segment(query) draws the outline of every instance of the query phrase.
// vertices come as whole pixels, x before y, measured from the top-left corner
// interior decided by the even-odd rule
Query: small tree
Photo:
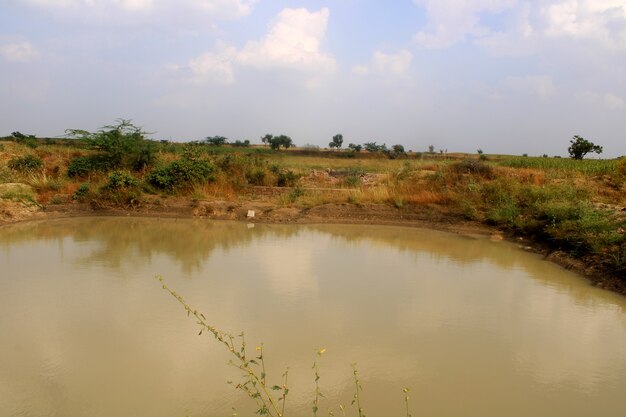
[[[139,170],[153,164],[155,160],[155,150],[154,143],[145,137],[148,133],[133,124],[131,120],[118,119],[116,125],[108,125],[101,128],[96,132],[92,133],[84,130],[72,129],[66,130],[66,135],[71,138],[80,139],[84,141],[89,148],[100,152],[100,165],[109,169],[119,169],[126,168],[135,170]]]
[[[360,152],[362,149],[362,145],[351,143],[347,147],[355,152]]]
[[[435,149],[434,145],[429,145],[428,148],[428,153],[433,154]]]
[[[594,152],[600,154],[603,150],[602,146],[597,145],[577,135],[576,134],[570,142],[571,144],[568,149],[569,154],[571,158],[578,160],[582,160],[586,154],[590,152]]]
[[[226,137],[220,136],[214,136],[212,137],[207,137],[205,140],[206,143],[213,146],[220,146],[224,145],[228,143],[228,139]]]
[[[334,136],[333,135],[332,142],[329,143],[329,147],[332,148],[337,148],[337,149],[341,148],[341,147],[343,143],[343,138],[342,134],[338,134]]]

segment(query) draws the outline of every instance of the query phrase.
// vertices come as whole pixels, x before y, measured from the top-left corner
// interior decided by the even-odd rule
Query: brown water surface
[[[0,228],[0,416],[111,417],[231,416],[233,406],[240,416],[254,414],[250,401],[225,381],[237,381],[238,373],[227,365],[230,356],[211,337],[197,335],[199,329],[153,277],[158,273],[216,326],[235,333],[244,330],[250,347],[264,342],[271,383],[279,383],[282,370],[290,366],[287,416],[311,415],[314,381],[311,367],[317,347],[328,350],[319,361],[323,398],[319,414],[325,417],[330,406],[339,417],[338,404],[347,404],[349,416],[357,412],[349,405],[353,394],[351,364],[357,362],[363,386],[363,404],[367,417],[405,416],[402,387],[410,387],[412,416],[532,417],[623,416],[626,409],[626,298],[591,287],[585,280],[511,244],[426,230],[395,227],[323,225],[317,226],[250,225],[192,220],[117,218],[89,218],[22,224]]]

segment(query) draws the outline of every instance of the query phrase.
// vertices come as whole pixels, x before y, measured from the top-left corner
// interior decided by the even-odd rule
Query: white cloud
[[[589,91],[583,91],[575,94],[575,97],[581,102],[593,108],[603,108],[607,110],[616,111],[621,110],[626,108],[626,101],[620,96],[613,93],[600,93]]]
[[[152,9],[153,5],[153,0],[117,0],[116,3],[119,3],[124,9],[132,11],[141,11],[148,10]]]
[[[520,95],[530,95],[539,97],[542,99],[547,99],[554,95],[556,89],[550,76],[544,75],[532,75],[530,76],[512,76],[504,78],[499,84],[499,95],[514,93]]]
[[[613,110],[619,110],[624,108],[626,103],[625,103],[624,99],[618,96],[611,93],[606,93],[603,98],[604,104],[608,109]]]
[[[375,69],[380,73],[395,75],[402,75],[406,73],[410,66],[413,56],[408,50],[402,50],[395,54],[386,54],[380,51],[374,52],[373,62]]]
[[[444,48],[449,47],[470,37],[482,37],[491,33],[490,29],[480,23],[480,15],[484,13],[497,13],[515,6],[516,0],[415,0],[415,3],[425,7],[428,19],[425,31],[420,31],[415,35],[414,40],[419,46],[427,48]]]
[[[352,68],[352,72],[358,75],[366,75],[372,73],[388,76],[397,76],[404,75],[409,70],[413,55],[407,50],[401,50],[396,53],[385,53],[379,50],[378,50],[373,53],[371,62],[368,66],[364,65],[358,65]]]
[[[284,69],[306,73],[314,77],[307,82],[308,87],[313,87],[319,83],[319,76],[330,73],[335,69],[336,64],[333,57],[322,52],[321,45],[325,35],[328,21],[329,11],[325,8],[317,12],[310,12],[305,9],[291,9],[287,8],[280,12],[270,26],[267,34],[260,40],[248,41],[242,49],[238,50],[234,47],[220,44],[211,51],[205,53],[189,61],[188,66],[179,69],[190,68],[196,80],[209,80],[222,83],[231,83],[235,82],[234,67],[248,67],[260,69]]]
[[[271,26],[267,35],[259,41],[248,41],[237,57],[237,63],[258,68],[285,68],[323,72],[332,72],[335,67],[335,61],[333,57],[321,51],[321,45],[328,25],[329,10],[324,8],[317,12],[310,12],[304,8],[296,9],[286,9],[282,10]]]
[[[0,54],[6,61],[11,62],[19,62],[23,63],[32,61],[37,55],[37,50],[30,42],[26,41],[21,41],[23,42],[9,43],[0,46]]]
[[[256,0],[194,0],[193,2],[198,9],[204,10],[212,14],[226,15],[232,17],[240,17],[248,15],[252,12]]]
[[[232,62],[237,54],[236,47],[221,45],[216,52],[208,52],[190,61],[189,66],[195,77],[200,80],[204,80],[208,79],[218,83],[229,84],[234,82],[234,75],[232,66]]]
[[[364,65],[357,65],[352,68],[352,72],[357,75],[366,75],[370,73],[370,70],[368,66]]]
[[[189,0],[185,1],[173,0],[21,0],[33,6],[51,11],[66,17],[81,18],[95,18],[112,15],[121,10],[130,13],[152,11],[159,11],[165,20],[172,15],[181,15],[198,14],[227,19],[238,18],[250,14],[258,0]]]
[[[582,39],[593,39],[611,46],[618,44],[626,45],[626,3],[622,0],[562,0],[546,6],[541,9],[541,14],[544,18],[546,26],[544,31],[547,36],[558,37],[570,37]]]
[[[414,40],[419,46],[427,48],[446,48],[464,41],[476,42],[499,54],[514,55],[520,54],[517,50],[521,48],[525,55],[531,47],[536,48],[538,43],[536,38],[561,38],[594,40],[608,47],[626,47],[626,0],[539,0],[531,2],[519,0],[415,0],[415,3],[424,7],[427,15],[427,22],[424,28],[415,35]],[[495,28],[486,23],[495,16],[503,24],[504,28]],[[503,20],[502,15],[506,15],[507,20]]]

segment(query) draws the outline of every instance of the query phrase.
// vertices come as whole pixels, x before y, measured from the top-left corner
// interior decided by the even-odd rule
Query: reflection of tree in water
[[[65,219],[27,223],[3,227],[0,236],[0,247],[31,240],[56,240],[60,243],[68,237],[76,242],[94,242],[99,244],[78,261],[82,263],[96,262],[117,270],[124,263],[132,260],[131,254],[145,260],[157,255],[165,255],[180,263],[186,273],[200,268],[214,250],[227,250],[250,244],[253,240],[267,237],[288,238],[307,231],[326,234],[354,245],[365,242],[381,248],[394,248],[401,251],[425,254],[443,262],[453,262],[462,266],[477,262],[485,262],[507,269],[518,268],[527,271],[531,277],[546,276],[537,269],[543,267],[541,262],[528,262],[528,254],[509,244],[494,242],[481,238],[456,236],[452,238],[448,233],[422,229],[386,226],[350,225],[258,225],[250,231],[244,223],[192,219],[180,219],[96,217],[92,218]]]
[[[357,245],[362,242],[367,241],[382,248],[392,247],[400,251],[415,252],[420,252],[450,260],[461,265],[485,260],[496,265],[507,268],[519,266],[528,255],[512,245],[503,245],[497,242],[493,242],[481,237],[477,237],[458,235],[426,229],[389,226],[322,225],[321,225],[307,227]]]
[[[245,224],[233,222],[215,222],[193,219],[126,218],[104,217],[64,219],[15,225],[4,228],[0,238],[0,246],[9,247],[13,244],[37,240],[51,240],[60,242],[68,238],[78,243],[96,243],[89,254],[80,258],[78,262],[87,264],[95,262],[117,270],[125,263],[137,258],[150,259],[156,255],[165,255],[180,263],[184,272],[189,272],[199,268],[215,249],[227,250],[245,245],[256,239],[269,235],[280,238],[287,238],[299,233],[300,229],[293,227],[269,228],[256,228],[250,231]]]

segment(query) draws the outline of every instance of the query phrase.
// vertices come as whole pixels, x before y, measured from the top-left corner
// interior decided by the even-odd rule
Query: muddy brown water
[[[228,365],[229,354],[207,335],[197,336],[198,328],[153,277],[158,273],[216,326],[234,333],[244,330],[250,347],[264,343],[270,383],[280,383],[280,374],[289,366],[289,394],[285,416],[311,415],[314,384],[312,366],[317,348],[327,348],[319,360],[322,416],[331,406],[339,417],[338,404],[346,404],[348,415],[355,415],[351,364],[356,362],[363,385],[362,400],[366,416],[405,416],[402,388],[409,387],[412,416],[604,416],[624,416],[626,405],[626,298],[590,286],[585,280],[510,243],[411,228],[352,225],[287,226],[166,219],[126,218],[86,218],[27,223],[0,228],[0,416],[61,416],[65,417],[118,416],[230,416],[234,406],[239,416],[254,414],[252,402],[225,381],[238,381],[238,373]]]

